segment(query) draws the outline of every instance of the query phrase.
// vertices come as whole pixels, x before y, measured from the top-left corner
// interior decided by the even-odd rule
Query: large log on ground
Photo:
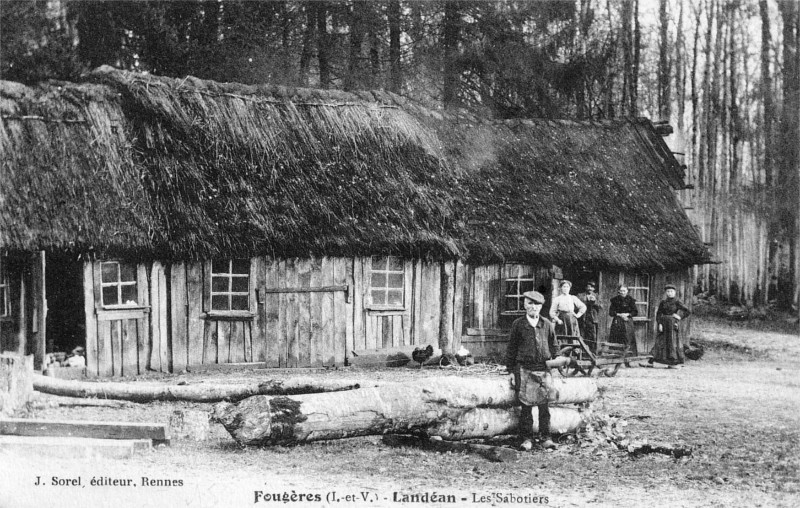
[[[455,440],[483,438],[507,434],[516,434],[518,430],[520,407],[513,408],[476,408],[464,412],[456,418],[435,422],[424,429],[425,434],[432,436],[439,436],[444,439]],[[551,418],[550,429],[552,434],[564,434],[573,433],[583,427],[587,413],[571,407],[562,407],[556,406],[550,408]],[[533,409],[533,416],[532,433],[538,433],[538,411]]]
[[[222,403],[215,406],[212,420],[222,424],[239,443],[249,445],[271,445],[389,433],[425,433],[449,439],[462,439],[468,437],[485,437],[505,433],[514,420],[506,413],[513,413],[514,394],[506,379],[490,380],[478,378],[449,377],[417,380],[413,382],[392,384],[343,392],[283,397],[253,396],[236,404]],[[589,378],[572,378],[558,381],[565,399],[558,398],[555,403],[581,403],[593,401],[597,394],[596,382]],[[574,429],[575,425],[559,423],[560,413],[554,409],[552,424],[554,428]],[[475,413],[474,409],[492,407],[507,408],[493,417],[491,411]],[[464,417],[473,418],[474,428],[466,429],[467,425],[457,423]],[[569,421],[581,423],[580,415],[572,416],[578,410],[569,410]],[[457,422],[449,426],[454,430],[446,431],[447,424],[442,422]]]
[[[9,353],[2,353],[0,357],[0,415],[10,416],[25,407],[28,402],[32,400],[33,392],[33,355],[25,356]]]
[[[172,401],[176,400],[198,402],[237,401],[256,395],[289,395],[359,389],[359,383],[349,380],[318,380],[307,378],[298,378],[281,381],[267,381],[255,384],[229,385],[204,384],[186,385],[171,385],[148,383],[97,382],[66,380],[33,374],[33,387],[40,392],[56,395],[85,398],[89,397],[144,402],[160,400]]]

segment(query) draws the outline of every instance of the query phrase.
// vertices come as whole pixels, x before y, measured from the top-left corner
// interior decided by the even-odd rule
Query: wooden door
[[[324,258],[269,260],[259,261],[259,265],[263,265],[264,275],[256,288],[258,304],[258,323],[265,361],[269,367],[314,367],[343,365],[345,356],[348,310],[352,295],[352,286],[348,281],[352,279],[352,262],[345,258]]]
[[[87,264],[84,274],[85,293],[92,295],[91,301],[87,301],[86,310],[87,342],[86,346],[87,374],[103,376],[130,376],[143,373],[148,369],[150,358],[149,317],[150,311],[147,272],[145,266],[119,261],[98,261]]]

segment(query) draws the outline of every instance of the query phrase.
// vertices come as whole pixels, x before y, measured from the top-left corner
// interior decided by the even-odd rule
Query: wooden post
[[[454,336],[453,329],[454,298],[455,289],[454,270],[454,261],[446,261],[441,264],[440,302],[441,300],[440,312],[439,345],[443,351],[443,355],[450,355],[454,354],[453,345]]]
[[[36,334],[36,339],[33,350],[34,358],[34,367],[38,369],[42,367],[46,351],[46,320],[47,310],[46,289],[45,274],[46,276],[45,251],[41,251],[34,256],[33,285],[33,330]]]
[[[10,416],[24,407],[30,399],[33,392],[33,355],[26,356],[3,352],[0,356],[0,415]]]

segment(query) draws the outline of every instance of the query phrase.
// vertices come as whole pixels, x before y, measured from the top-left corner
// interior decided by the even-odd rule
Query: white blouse
[[[559,312],[567,312],[574,313],[579,319],[587,310],[586,306],[577,296],[560,294],[552,300],[549,315],[553,320],[557,317]]]

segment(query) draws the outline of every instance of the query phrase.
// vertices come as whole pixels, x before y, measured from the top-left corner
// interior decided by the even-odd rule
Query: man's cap
[[[675,290],[676,288],[677,287],[673,284],[667,284],[664,289],[667,290],[667,289],[671,289]]]
[[[524,297],[531,300],[537,304],[542,304],[546,301],[543,295],[537,291],[530,291],[523,293]]]
[[[590,281],[585,285],[590,286],[596,288],[597,286],[596,282]]]

